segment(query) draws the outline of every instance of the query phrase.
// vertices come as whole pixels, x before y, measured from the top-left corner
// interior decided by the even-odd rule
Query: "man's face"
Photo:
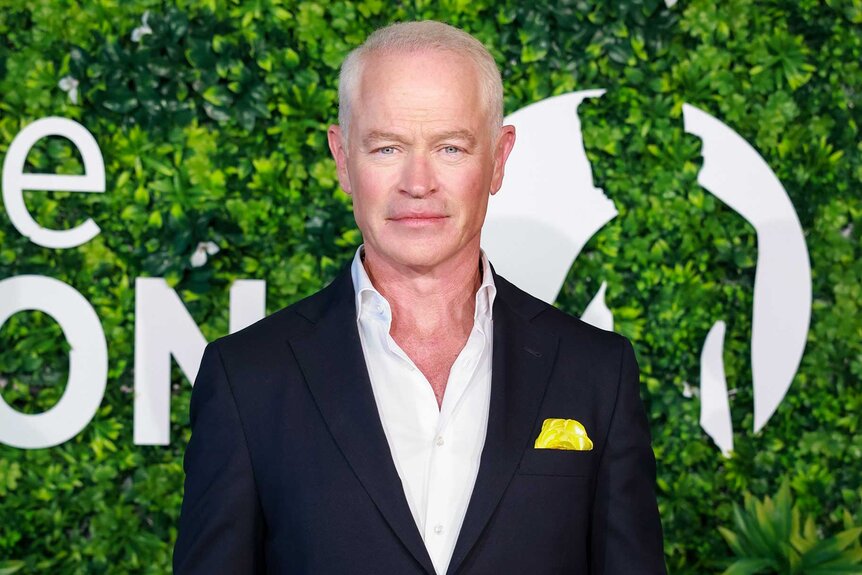
[[[337,163],[340,183],[345,191],[352,195],[355,219],[363,235],[366,253],[397,268],[408,268],[422,272],[478,253],[480,234],[490,195],[498,191],[502,182],[504,164],[514,142],[514,127],[508,126],[491,134],[487,106],[482,97],[478,72],[467,58],[449,51],[427,51],[407,54],[373,54],[367,59],[358,88],[353,97],[347,149],[343,144],[339,127],[334,126],[329,129],[329,144]]]

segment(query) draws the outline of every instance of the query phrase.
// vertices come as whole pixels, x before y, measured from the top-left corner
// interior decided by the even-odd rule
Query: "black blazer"
[[[192,435],[185,454],[185,491],[173,561],[176,574],[240,574],[389,575],[434,574],[434,569],[412,517],[381,426],[358,335],[353,286],[348,268],[324,290],[207,346],[191,397]],[[633,349],[624,337],[592,327],[534,298],[495,274],[494,335],[491,400],[487,434],[475,486],[447,573],[464,575],[529,574],[655,575],[665,573],[661,529],[654,490],[655,466],[646,417],[639,394],[639,377]],[[594,442],[593,451],[536,450],[533,445],[545,418],[578,419]]]

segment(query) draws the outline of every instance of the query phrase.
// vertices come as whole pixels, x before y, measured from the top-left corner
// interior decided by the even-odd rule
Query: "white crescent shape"
[[[713,194],[753,225],[757,234],[758,253],[755,277],[751,353],[754,394],[754,431],[758,432],[767,423],[788,391],[803,355],[809,326],[812,300],[811,273],[808,252],[800,222],[785,189],[768,165],[752,146],[733,130],[712,116],[686,103],[683,108],[685,131],[701,138],[704,162],[698,178],[700,185]]]
[[[500,191],[491,199],[482,234],[482,245],[498,272],[529,293],[549,303],[554,302],[576,257],[589,239],[618,213],[613,204],[593,183],[591,167],[584,151],[578,108],[583,99],[602,96],[604,90],[586,90],[549,98],[521,109],[506,118],[506,123],[516,126],[516,143],[507,163],[504,183]]]

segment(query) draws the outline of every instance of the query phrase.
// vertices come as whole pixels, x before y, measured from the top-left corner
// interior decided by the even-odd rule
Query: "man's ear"
[[[343,190],[350,196],[352,192],[348,173],[347,162],[347,153],[342,135],[341,127],[337,125],[331,125],[328,130],[327,134],[329,147],[332,155],[336,163],[339,182]]]
[[[501,127],[494,151],[494,172],[492,178],[490,191],[492,195],[499,191],[502,185],[506,162],[513,147],[516,140],[515,127],[511,125],[506,125]]]

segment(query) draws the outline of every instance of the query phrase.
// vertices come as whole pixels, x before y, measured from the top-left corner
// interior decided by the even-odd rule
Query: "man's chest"
[[[407,337],[395,340],[427,380],[433,391],[439,407],[442,403],[447,385],[452,368],[458,357],[462,352],[467,341],[467,335],[456,339],[450,338],[435,342],[423,338]]]

